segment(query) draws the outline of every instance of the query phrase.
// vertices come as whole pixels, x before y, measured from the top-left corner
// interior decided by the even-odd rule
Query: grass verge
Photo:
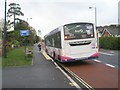
[[[24,49],[22,48],[17,49],[19,48],[15,49],[12,49],[14,50],[7,52],[7,58],[2,58],[2,67],[16,66],[27,66],[32,65],[32,60],[33,56],[31,55],[32,56],[27,56],[25,57],[24,53]]]

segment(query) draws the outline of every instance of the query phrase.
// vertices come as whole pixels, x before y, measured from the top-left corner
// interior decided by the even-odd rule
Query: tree
[[[1,18],[0,21],[0,32],[2,32],[4,27],[4,19]]]
[[[9,7],[7,14],[7,17],[12,17],[13,16],[14,17],[14,21],[10,22],[10,21],[11,20],[7,21],[11,23],[9,24],[14,26],[14,31],[15,29],[15,24],[17,19],[19,21],[21,19],[15,17],[18,16],[24,16],[24,15],[21,11],[20,5],[15,3],[10,3],[9,5],[10,9]]]
[[[30,27],[29,31],[30,29],[30,34],[27,38],[29,45],[33,45],[35,43],[36,39],[36,32],[34,28],[33,27]]]
[[[2,17],[0,20],[0,31],[1,33],[4,29],[4,19]],[[6,22],[6,28],[8,31],[9,26],[8,22]]]
[[[21,36],[20,34],[20,30],[29,30],[30,31],[30,35],[28,36],[26,36],[27,45],[33,45],[36,40],[36,32],[34,28],[29,26],[29,25],[26,21],[20,20],[20,21],[16,23],[16,25],[15,29],[16,27],[15,31],[12,31],[7,33],[7,37],[10,37],[6,39],[8,40],[7,41],[12,43],[13,44],[19,45],[17,44],[21,45],[20,46],[24,45],[24,36]],[[16,40],[17,40],[17,41],[16,42]],[[19,42],[20,43],[18,43],[18,42]]]
[[[20,20],[20,21],[16,23],[15,31],[16,30],[29,30],[30,28],[28,22],[24,21],[25,20]]]

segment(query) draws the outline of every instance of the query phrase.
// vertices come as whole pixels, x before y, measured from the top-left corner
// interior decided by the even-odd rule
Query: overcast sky
[[[98,8],[97,9],[97,24],[98,26],[103,25],[117,24],[118,22],[118,1],[120,1],[120,0],[7,0],[7,5],[9,5],[11,3],[18,3],[22,9],[21,11],[24,13],[24,17],[19,17],[25,20],[28,18],[28,21],[31,26],[37,30],[41,30],[42,32],[42,37],[49,32],[55,28],[64,24],[70,23],[73,22],[95,22],[95,8],[89,9],[90,6]],[[0,8],[0,17],[0,18],[4,18],[4,0],[2,0],[2,4],[0,1],[0,7],[2,10],[2,12]],[[7,9],[9,8],[8,6]],[[33,19],[30,19],[31,18]]]

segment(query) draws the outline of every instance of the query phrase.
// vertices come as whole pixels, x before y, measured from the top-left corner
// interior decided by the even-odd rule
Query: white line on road
[[[114,66],[110,64],[104,64],[106,65],[114,68],[116,66]],[[102,62],[96,59],[92,59],[97,62]]]
[[[70,77],[62,68],[58,66],[59,65],[55,62],[54,61],[52,58],[52,62],[57,66],[55,67],[59,67],[60,68],[58,68],[69,80],[74,84],[76,84],[74,86],[79,89],[82,90],[82,88]]]
[[[110,64],[106,64],[106,65],[112,67],[116,67]]]
[[[112,56],[114,56],[114,54],[106,53],[102,52],[98,52],[98,53],[107,55]]]
[[[101,62],[101,61],[94,59],[93,60],[97,62]]]

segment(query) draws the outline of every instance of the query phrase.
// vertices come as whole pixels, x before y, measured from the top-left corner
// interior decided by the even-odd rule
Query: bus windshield
[[[64,39],[67,40],[80,39],[93,38],[94,38],[94,29],[93,24],[89,23],[73,23],[75,24],[70,24],[64,25],[64,36],[65,34]]]

